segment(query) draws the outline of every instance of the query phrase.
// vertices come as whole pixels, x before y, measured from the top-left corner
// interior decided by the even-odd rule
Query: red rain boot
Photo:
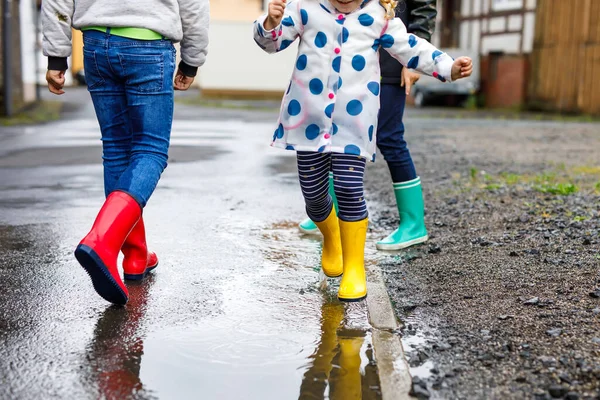
[[[126,240],[121,249],[124,255],[123,263],[124,275],[124,279],[129,280],[142,280],[147,274],[158,266],[158,259],[155,253],[148,251],[146,241],[145,228],[142,216],[132,230]]]
[[[94,287],[98,294],[109,302],[120,305],[126,304],[128,299],[128,292],[120,277],[117,267],[117,256],[126,238],[141,216],[141,207],[129,194],[115,190],[109,195],[98,214],[91,230],[80,243],[75,251],[76,258],[90,276]]]

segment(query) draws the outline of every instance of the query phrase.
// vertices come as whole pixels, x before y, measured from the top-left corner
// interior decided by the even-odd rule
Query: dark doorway
[[[461,13],[461,0],[443,0],[438,2],[438,3],[441,8],[441,19],[440,30],[441,48],[454,48],[459,46],[459,24]]]

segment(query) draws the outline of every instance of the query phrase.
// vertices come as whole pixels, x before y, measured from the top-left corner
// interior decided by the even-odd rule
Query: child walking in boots
[[[301,189],[305,199],[307,213],[323,234],[322,268],[326,276],[335,277],[343,274],[338,295],[339,299],[345,301],[357,301],[367,297],[364,252],[369,215],[363,193],[363,178],[367,159],[374,161],[375,154],[377,117],[379,108],[380,74],[378,51],[381,47],[408,68],[415,69],[444,81],[450,81],[469,76],[472,70],[472,62],[467,56],[454,60],[424,40],[408,34],[402,21],[394,16],[395,0],[292,0],[286,4],[285,0],[271,0],[268,12],[255,22],[254,37],[257,44],[267,52],[274,53],[286,49],[296,38],[300,38],[298,55],[291,81],[282,103],[278,126],[274,133],[272,146],[296,151]],[[335,191],[339,208],[337,216],[328,189],[328,178],[330,170],[333,174]]]
[[[42,4],[43,47],[48,59],[47,81],[49,90],[56,95],[64,94],[65,74],[67,67],[67,58],[71,52],[71,33],[73,28],[83,30],[85,76],[102,135],[105,200],[90,231],[81,241],[75,251],[75,257],[91,278],[94,289],[104,299],[114,304],[125,305],[130,295],[118,271],[117,260],[120,251],[124,253],[123,267],[125,280],[141,280],[159,264],[156,254],[148,250],[142,211],[154,191],[167,162],[173,114],[174,90],[188,90],[199,68],[205,62],[208,40],[209,0],[160,0],[121,2],[100,2],[92,0],[45,0]],[[180,50],[182,59],[177,69],[174,42],[181,42]]]

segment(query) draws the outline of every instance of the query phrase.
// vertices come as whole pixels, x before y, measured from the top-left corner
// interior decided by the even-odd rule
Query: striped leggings
[[[334,189],[338,202],[338,217],[342,220],[348,222],[360,221],[368,216],[363,190],[363,181],[366,163],[366,159],[353,155],[334,153],[303,152],[297,151],[297,159],[300,185],[305,200],[307,214],[313,221],[318,222],[324,221],[329,215],[332,207],[332,197],[328,194],[329,175],[331,169],[334,179]]]

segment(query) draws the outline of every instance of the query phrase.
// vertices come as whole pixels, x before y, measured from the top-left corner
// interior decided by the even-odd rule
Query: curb
[[[377,265],[369,265],[368,270],[368,285],[367,307],[370,323],[373,329],[372,334],[375,360],[377,364],[381,390],[383,400],[405,400],[413,398],[409,395],[412,388],[412,378],[409,371],[409,366],[405,356],[401,341],[395,332],[399,327],[386,289],[381,271]]]

